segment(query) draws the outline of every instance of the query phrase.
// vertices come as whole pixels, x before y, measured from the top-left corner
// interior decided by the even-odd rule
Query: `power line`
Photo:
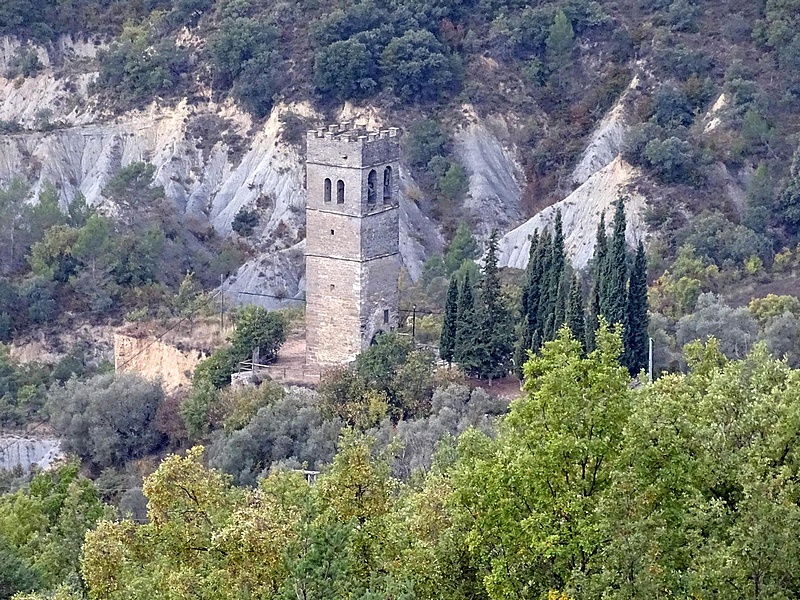
[[[285,301],[306,302],[306,298],[294,298],[254,292],[241,291],[237,291],[236,294],[241,295],[253,296],[264,297]]]

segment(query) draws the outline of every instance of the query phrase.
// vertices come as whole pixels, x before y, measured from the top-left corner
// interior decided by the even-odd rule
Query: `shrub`
[[[315,58],[314,71],[314,80],[316,88],[320,93],[328,95],[339,100],[346,100],[367,95],[374,91],[377,86],[377,73],[374,60],[366,45],[353,39],[337,41],[319,50]]]
[[[404,140],[403,149],[410,164],[416,167],[426,167],[435,156],[442,156],[447,153],[448,137],[438,121],[431,119],[422,119],[414,122],[409,128]]]
[[[17,49],[9,62],[8,78],[13,78],[20,76],[27,78],[33,76],[45,67],[41,62],[35,49],[27,45],[21,45]]]
[[[333,458],[342,422],[338,420],[324,420],[312,392],[295,388],[284,397],[259,409],[255,416],[246,426],[223,437],[210,446],[208,453],[210,466],[221,469],[233,475],[235,481],[241,485],[254,485],[260,477],[267,475],[271,466],[277,464],[298,468],[319,469]]]
[[[64,385],[53,388],[49,394],[47,405],[53,427],[63,439],[65,450],[76,454],[97,469],[125,464],[129,460],[141,457],[158,449],[165,440],[164,436],[154,428],[154,419],[158,408],[164,397],[161,385],[132,374],[121,373],[100,375],[84,381],[70,380]]]
[[[236,214],[231,224],[233,231],[244,237],[248,237],[253,233],[253,229],[259,225],[259,214],[255,211],[242,207]]]
[[[406,102],[435,100],[445,92],[454,88],[458,81],[453,62],[444,52],[444,48],[431,32],[423,30],[410,30],[399,38],[395,38],[388,44],[381,57],[381,67],[386,82],[401,101]]]
[[[758,326],[746,308],[733,309],[720,301],[712,294],[702,294],[698,299],[696,312],[680,319],[677,326],[677,342],[682,346],[696,340],[706,341],[712,336],[719,341],[722,352],[730,358],[742,359],[746,356],[757,339],[758,331]]]
[[[102,90],[107,91],[107,96],[124,107],[145,105],[158,95],[169,97],[181,93],[183,88],[182,78],[189,70],[188,52],[175,46],[174,41],[164,38],[162,34],[141,27],[127,26],[118,41],[112,44],[108,50],[102,50],[98,55],[100,67],[96,85]]]

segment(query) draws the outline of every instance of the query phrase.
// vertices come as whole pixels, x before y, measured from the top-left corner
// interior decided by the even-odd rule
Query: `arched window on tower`
[[[377,186],[377,174],[374,169],[369,172],[368,176],[367,203],[370,204],[376,204],[377,192],[376,188]]]
[[[390,203],[392,199],[392,168],[389,166],[387,166],[384,171],[383,180],[383,203]]]
[[[345,186],[344,182],[341,180],[337,180],[337,204],[344,204],[344,200]]]
[[[326,178],[324,181],[324,203],[330,203],[332,198],[332,183],[330,178]]]

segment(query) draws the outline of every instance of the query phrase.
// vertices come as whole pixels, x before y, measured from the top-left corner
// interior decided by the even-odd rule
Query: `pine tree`
[[[594,250],[592,276],[593,282],[589,306],[589,317],[586,332],[586,348],[587,352],[594,350],[594,334],[598,327],[603,299],[603,291],[606,272],[608,239],[606,234],[605,213],[603,212],[600,217],[596,237],[596,242]]]
[[[586,349],[585,334],[585,316],[582,292],[580,283],[577,276],[573,274],[570,287],[569,302],[566,318],[566,322],[572,332],[574,338],[581,342],[582,346]]]
[[[510,314],[501,296],[501,288],[497,257],[498,233],[495,229],[489,238],[483,271],[483,279],[481,287],[481,329],[479,342],[483,345],[480,353],[481,365],[479,371],[481,377],[495,378],[505,376],[510,358],[513,350],[513,341]]]
[[[453,360],[458,364],[468,373],[473,373],[479,365],[478,361],[479,347],[478,349],[480,331],[477,326],[474,300],[470,278],[467,271],[464,278],[459,295],[458,303],[456,343],[454,349]]]
[[[439,351],[441,359],[451,363],[453,359],[456,341],[458,316],[458,301],[459,295],[457,279],[454,275],[450,281],[445,307],[445,312],[440,340],[440,346]]]
[[[648,313],[647,282],[646,259],[643,245],[641,240],[638,245],[633,268],[630,279],[626,303],[625,346],[623,361],[628,368],[632,376],[637,374],[648,365],[648,326],[649,322]]]
[[[624,199],[620,198],[617,203],[614,221],[614,227],[607,259],[601,298],[600,312],[612,326],[625,325],[625,313],[627,270],[626,239],[625,241],[626,223],[624,208]]]

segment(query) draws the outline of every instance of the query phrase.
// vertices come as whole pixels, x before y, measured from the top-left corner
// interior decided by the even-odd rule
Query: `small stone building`
[[[398,281],[400,270],[399,241],[399,130],[395,128],[373,132],[346,122],[307,133],[307,164],[306,323],[307,364],[323,366],[347,363],[372,342],[376,334],[394,329],[398,322]]]

